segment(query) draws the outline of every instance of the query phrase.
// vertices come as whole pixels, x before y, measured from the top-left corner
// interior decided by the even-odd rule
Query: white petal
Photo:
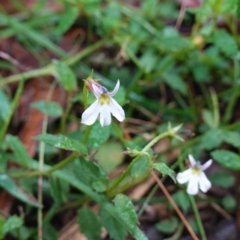
[[[188,155],[188,156],[190,163],[191,167],[194,167],[196,165],[196,161],[195,160],[191,154]]]
[[[109,105],[105,104],[101,106],[100,107],[100,123],[102,127],[105,126],[107,126],[111,124],[111,110]]]
[[[200,190],[205,193],[206,192],[211,188],[211,183],[206,176],[204,172],[202,172],[199,177],[199,182]]]
[[[196,195],[198,192],[199,188],[198,184],[199,184],[198,180],[198,176],[194,175],[192,175],[191,179],[189,181],[187,189],[187,193],[190,195]]]
[[[102,92],[100,88],[94,84],[92,84],[93,91],[93,95],[94,94],[96,98],[99,98],[103,92]]]
[[[98,100],[97,100],[91,105],[83,112],[82,117],[81,123],[82,123],[86,125],[92,125],[96,120],[98,116],[100,110],[100,106]]]
[[[110,107],[112,115],[117,118],[118,121],[122,122],[125,118],[125,113],[122,107],[112,98],[110,100]]]
[[[207,169],[212,163],[213,162],[211,158],[210,160],[209,160],[204,164],[200,166],[201,170],[203,171]]]
[[[118,80],[116,85],[113,91],[108,93],[108,95],[112,97],[113,96],[116,94],[120,86],[120,81]]]
[[[190,169],[188,169],[183,172],[177,174],[176,179],[180,184],[183,184],[189,181],[192,175],[192,170]]]

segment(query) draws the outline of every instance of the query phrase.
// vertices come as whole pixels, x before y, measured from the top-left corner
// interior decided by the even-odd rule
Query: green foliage
[[[22,201],[25,202],[30,205],[36,207],[40,207],[35,198],[29,194],[23,189],[16,184],[8,175],[4,174],[0,174],[0,186],[12,195]]]
[[[34,138],[35,140],[42,141],[48,144],[58,148],[67,150],[74,151],[87,155],[87,149],[84,144],[76,140],[68,138],[65,136],[59,134],[59,135],[46,134],[42,134],[35,137]]]
[[[223,197],[222,200],[222,204],[223,206],[226,210],[231,212],[232,211],[236,211],[237,205],[237,203],[234,197],[230,195]]]
[[[39,110],[43,113],[53,117],[59,117],[63,114],[63,110],[61,106],[57,103],[56,102],[44,101],[39,101],[31,104],[31,107],[35,108]]]
[[[98,151],[95,156],[101,166],[108,172],[112,171],[113,170],[120,165],[123,161],[124,156],[122,155],[124,149],[123,148],[121,144],[116,142],[108,142],[99,147]]]
[[[118,213],[114,212],[111,214],[110,215],[102,205],[99,211],[99,214],[101,218],[101,221],[103,225],[107,230],[111,238],[115,240],[121,240],[126,238],[127,233],[126,229],[124,225],[121,221],[117,221],[113,216],[117,214]]]
[[[10,104],[8,99],[4,92],[1,89],[0,91],[0,109],[1,109],[0,113],[0,117],[5,121],[7,118],[10,111]]]
[[[218,171],[211,174],[209,178],[212,183],[217,186],[223,187],[224,188],[228,188],[233,186],[235,182],[235,180],[233,176],[228,172],[224,172]]]
[[[45,239],[57,239],[57,231],[52,223],[61,209],[79,206],[78,221],[82,232],[90,239],[100,239],[101,227],[105,227],[111,239],[122,240],[129,234],[135,239],[147,239],[138,227],[138,218],[133,204],[129,198],[121,193],[150,172],[156,169],[164,176],[170,176],[176,183],[174,170],[178,171],[184,156],[191,153],[197,156],[211,152],[212,159],[230,170],[240,171],[240,157],[237,151],[240,146],[240,138],[237,108],[239,96],[239,39],[236,28],[236,13],[239,18],[239,0],[220,1],[216,0],[204,1],[196,8],[187,8],[182,20],[179,5],[176,1],[163,1],[151,0],[127,4],[119,1],[86,0],[60,1],[61,11],[55,11],[58,5],[50,6],[45,0],[41,0],[31,7],[26,7],[24,1],[11,1],[15,9],[10,15],[7,9],[0,14],[1,39],[12,47],[1,47],[0,58],[1,77],[0,85],[0,187],[25,203],[23,211],[27,220],[32,207],[41,207],[32,195],[36,193],[38,176],[44,175],[43,188],[43,204],[47,198],[53,199],[53,204],[49,209],[44,206],[43,211],[48,210],[43,220],[43,234]],[[98,120],[91,126],[84,126],[79,119],[83,111],[82,81],[76,79],[85,79],[94,68],[94,77],[111,92],[119,78],[121,86],[114,98],[125,110],[126,120],[121,124],[113,118],[111,126],[101,127]],[[47,76],[56,78],[67,93],[68,108],[63,110],[57,102],[44,101],[30,102],[49,92],[34,92],[27,80],[32,79],[44,85],[48,80]],[[15,215],[5,221],[0,217],[0,238],[4,238],[9,231],[17,239],[29,239],[36,238],[36,227],[23,226],[23,220]],[[26,131],[24,121],[28,120],[28,105],[51,117],[47,127],[50,134],[42,134],[38,136],[29,136],[34,131]],[[163,140],[154,138],[168,130],[162,126],[168,122],[184,124],[178,134],[184,138],[185,142]],[[212,184],[226,189],[234,187],[235,180],[231,171],[227,172],[215,172],[209,176]],[[180,234],[177,238],[181,238],[180,223],[176,217],[169,217],[157,224],[157,229],[166,234]],[[41,170],[39,163],[28,155],[27,149],[34,149],[35,145],[26,141],[29,137],[66,151],[55,149],[49,152],[48,145],[36,151],[36,157],[43,161]],[[190,202],[186,192],[175,188],[172,197],[185,214],[190,210]],[[132,165],[127,156],[123,154],[124,147],[140,151],[152,150],[150,159],[144,154]],[[221,199],[221,204],[228,212],[236,211],[236,200],[230,195]],[[124,162],[128,165],[113,177],[111,172]],[[98,217],[88,206],[97,203],[100,208]],[[190,225],[202,235],[198,220],[193,224],[189,219]],[[91,92],[85,101],[90,104],[97,99]],[[179,161],[173,163],[172,155],[178,150]],[[8,168],[10,160],[17,163],[19,168]],[[153,156],[166,162],[152,163]],[[206,203],[215,200],[206,193]],[[214,104],[211,99],[213,92],[217,99]],[[144,204],[151,204],[147,194]],[[114,206],[107,200],[114,199]],[[219,21],[224,24],[224,28],[220,28]],[[22,81],[16,89],[15,83]],[[17,137],[18,133],[25,144]],[[67,135],[56,135],[61,132]],[[165,203],[167,198],[161,197]],[[21,93],[24,88],[24,97]],[[35,215],[30,218],[37,219]]]
[[[5,235],[9,232],[15,229],[19,228],[23,225],[23,221],[22,218],[19,217],[15,215],[14,215],[10,217],[9,217],[3,225],[2,228],[2,233]]]
[[[69,7],[64,13],[61,17],[60,21],[55,31],[56,31],[56,34],[61,35],[65,33],[72,25],[76,20],[78,16],[79,12],[78,8],[74,7]]]
[[[147,173],[147,171],[149,168],[149,161],[148,156],[144,155],[142,155],[133,165],[131,169],[130,173],[133,178],[138,178]]]
[[[89,147],[95,149],[99,147],[104,143],[106,142],[110,135],[111,126],[109,126],[101,127],[101,126],[98,120],[93,126],[90,133],[88,140]]]
[[[171,217],[171,218],[164,220],[160,222],[155,225],[157,229],[161,232],[169,234],[173,233],[177,228],[179,224],[179,220],[175,217]]]
[[[215,29],[213,37],[213,41],[216,46],[224,53],[229,56],[233,56],[236,55],[238,48],[238,47],[236,43],[234,38],[224,30],[222,29]]]
[[[76,88],[77,84],[77,80],[75,74],[71,69],[71,68],[67,66],[64,62],[56,61],[55,59],[54,63],[58,76],[59,81],[63,84],[63,88],[64,87],[66,91],[71,92]]]
[[[240,145],[240,135],[238,132],[230,131],[225,130],[216,128],[217,129],[212,129],[206,132],[203,136],[200,144],[200,148],[210,150],[219,146],[224,142],[228,143],[233,146],[235,147],[239,147]]]
[[[171,177],[174,182],[176,183],[175,174],[175,172],[171,169],[164,163],[155,163],[152,165],[153,169],[154,169],[158,170],[163,176],[167,175]]]
[[[31,163],[32,159],[29,156],[26,150],[25,146],[23,146],[23,145],[19,139],[19,138],[12,135],[7,135],[6,137],[6,141],[9,147],[14,153],[16,157],[16,161],[20,164],[24,165],[25,166],[31,165]]]
[[[66,200],[69,189],[69,184],[68,184],[60,179],[54,178],[56,177],[52,177],[50,178],[51,194],[55,202],[56,203],[60,205],[62,203]]]
[[[141,231],[137,226],[138,222],[137,215],[134,206],[131,201],[128,197],[122,194],[118,194],[113,200],[116,207],[116,211],[120,218],[121,218],[125,225],[128,225],[130,232],[136,239],[143,240],[147,239]]]
[[[78,222],[80,226],[81,232],[82,232],[86,235],[89,240],[94,240],[101,239],[100,237],[101,229],[101,225],[96,215],[90,208],[86,207],[82,207],[78,212]]]
[[[184,191],[180,190],[178,191],[172,195],[172,197],[176,204],[180,207],[181,207],[184,213],[187,213],[188,209],[189,211],[190,205],[189,197]]]
[[[106,172],[103,168],[96,163],[92,161],[87,161],[81,158],[77,166],[78,166],[80,171],[81,171],[81,174],[79,178],[81,179],[88,184],[95,190],[99,192],[104,192],[106,189],[108,184],[108,180]]]
[[[211,153],[212,158],[222,165],[223,166],[229,169],[234,170],[240,170],[240,157],[239,155],[228,150],[216,150],[212,152]]]

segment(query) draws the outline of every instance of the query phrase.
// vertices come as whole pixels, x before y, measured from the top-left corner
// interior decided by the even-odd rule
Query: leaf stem
[[[22,79],[28,80],[29,79],[35,77],[45,76],[54,74],[55,68],[54,64],[50,64],[40,69],[35,69],[30,71],[18,74],[13,75],[5,78],[2,78],[1,81],[0,86],[3,86],[11,83],[20,81]],[[67,65],[70,66],[74,64],[90,54],[103,46],[106,42],[106,40],[101,40],[103,41],[98,41],[98,42],[86,48],[82,51],[73,56],[72,56],[67,59],[62,61]]]
[[[13,114],[17,106],[19,99],[21,96],[22,90],[23,92],[24,83],[24,79],[22,79],[21,82],[20,82],[16,92],[13,100],[10,107],[10,111],[9,112],[6,120],[3,125],[3,126],[0,131],[0,141],[1,143],[7,130],[11,120]]]
[[[126,169],[114,183],[109,188],[107,192],[110,194],[110,192],[118,186],[127,175],[130,171],[133,165],[138,161],[141,156],[139,154],[138,156],[134,158],[132,162],[130,163]],[[151,148],[154,145],[161,139],[168,136],[172,136],[172,133],[168,131],[161,134],[156,137],[145,146],[142,150],[142,152],[144,152]]]
[[[194,212],[197,223],[199,230],[199,231],[201,235],[201,239],[203,240],[207,240],[207,239],[202,223],[199,213],[198,209],[196,205],[196,203],[194,197],[189,195],[189,198]]]

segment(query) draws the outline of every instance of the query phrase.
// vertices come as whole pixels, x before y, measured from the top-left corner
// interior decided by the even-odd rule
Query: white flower
[[[102,127],[106,126],[111,124],[111,113],[115,118],[116,116],[117,120],[121,122],[125,119],[125,115],[124,111],[120,105],[112,98],[117,92],[120,86],[120,83],[118,79],[116,86],[112,92],[108,92],[108,90],[97,82],[93,80],[90,80],[88,84],[89,89],[91,90],[97,99],[97,100],[91,105],[83,112],[82,117],[81,123],[88,125],[92,125],[96,120],[97,119],[99,114],[100,114],[100,123]]]
[[[212,163],[212,161],[211,159],[206,162],[205,164],[201,165],[195,161],[195,160],[192,155],[189,155],[190,167],[190,168],[181,173],[178,173],[176,178],[179,183],[182,184],[187,183],[188,181],[187,193],[191,195],[195,195],[198,193],[199,187],[201,191],[205,193],[206,192],[211,188],[211,183],[208,179],[203,171],[207,169]]]

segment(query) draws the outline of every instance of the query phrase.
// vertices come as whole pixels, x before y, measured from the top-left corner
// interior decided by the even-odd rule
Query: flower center
[[[192,174],[196,175],[200,175],[201,174],[201,170],[198,166],[194,166],[192,169]]]
[[[110,99],[109,96],[103,93],[100,97],[99,99],[100,105],[109,104],[110,103]]]

